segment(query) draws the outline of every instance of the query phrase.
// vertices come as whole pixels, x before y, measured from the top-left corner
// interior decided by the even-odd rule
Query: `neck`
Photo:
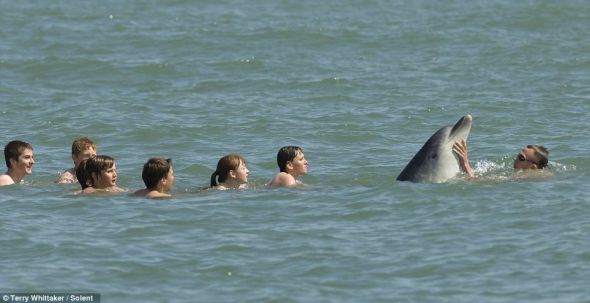
[[[286,173],[292,176],[296,179],[298,178],[299,174],[293,171],[287,170]]]
[[[9,169],[6,174],[11,177],[14,183],[20,183],[20,182],[26,174],[26,172],[20,172]]]
[[[156,191],[157,192],[162,193],[164,192],[164,188],[162,184],[159,184],[157,185],[146,189],[150,192]]]
[[[229,178],[225,181],[219,184],[219,185],[224,187],[227,188],[237,189],[242,185],[238,181],[234,179],[229,179]]]
[[[93,187],[96,189],[106,189],[116,187],[116,185],[112,186],[111,185],[99,184],[94,183],[92,186]]]

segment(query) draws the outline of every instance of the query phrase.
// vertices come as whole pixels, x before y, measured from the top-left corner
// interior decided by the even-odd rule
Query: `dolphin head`
[[[462,140],[467,140],[472,124],[472,119],[471,115],[464,115],[456,124],[443,127],[433,134],[399,175],[397,180],[402,181],[406,181],[430,183],[440,183],[454,177],[461,171],[457,156],[452,152],[452,147],[455,142]]]
[[[472,116],[468,114],[464,116],[453,126],[448,135],[448,141],[451,142],[451,147],[456,141],[463,140],[467,140],[469,135],[472,124]]]

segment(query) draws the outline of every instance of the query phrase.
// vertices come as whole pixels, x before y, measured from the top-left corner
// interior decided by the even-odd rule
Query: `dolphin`
[[[433,134],[407,165],[397,178],[398,181],[408,181],[424,183],[442,183],[454,177],[461,172],[457,156],[453,153],[452,148],[453,144],[457,141],[463,140],[467,141],[468,136],[472,125],[472,116],[468,114],[464,116],[454,125],[450,125],[443,127]]]

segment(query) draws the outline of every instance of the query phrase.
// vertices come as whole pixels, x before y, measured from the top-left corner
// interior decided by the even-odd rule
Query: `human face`
[[[116,166],[114,163],[112,167],[105,170],[102,170],[99,176],[93,175],[94,184],[93,184],[95,188],[102,189],[116,186],[117,175],[116,170]]]
[[[94,148],[90,147],[85,150],[81,152],[76,155],[72,155],[72,158],[74,162],[75,166],[76,169],[82,161],[90,158],[96,156],[96,151]]]
[[[532,169],[537,169],[538,167],[538,163],[539,159],[536,157],[535,152],[533,149],[525,147],[518,153],[514,161],[513,165],[514,169],[519,169],[523,170]]]
[[[306,175],[308,170],[308,163],[304,156],[304,153],[300,152],[299,152],[294,159],[290,162],[292,169],[292,174],[296,176],[302,175]]]
[[[239,166],[236,168],[235,173],[235,177],[237,181],[241,184],[244,184],[248,182],[248,175],[249,171],[243,162],[241,162]]]
[[[19,156],[17,162],[12,159],[11,160],[11,169],[23,172],[28,175],[32,173],[32,167],[35,162],[34,159],[33,155],[33,151],[30,149],[26,149],[22,151],[22,152]]]
[[[170,169],[166,177],[166,178],[163,179],[164,190],[166,190],[168,191],[172,189],[173,185],[174,178],[174,173],[172,167],[170,167]]]

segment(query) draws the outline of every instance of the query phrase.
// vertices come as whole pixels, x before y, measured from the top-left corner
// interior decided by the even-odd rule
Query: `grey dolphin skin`
[[[472,115],[465,115],[454,125],[445,126],[432,135],[407,165],[397,178],[398,181],[407,181],[423,183],[442,183],[454,177],[461,172],[457,156],[453,153],[452,148],[453,144],[457,141],[464,140],[466,141],[471,129],[472,119]]]

